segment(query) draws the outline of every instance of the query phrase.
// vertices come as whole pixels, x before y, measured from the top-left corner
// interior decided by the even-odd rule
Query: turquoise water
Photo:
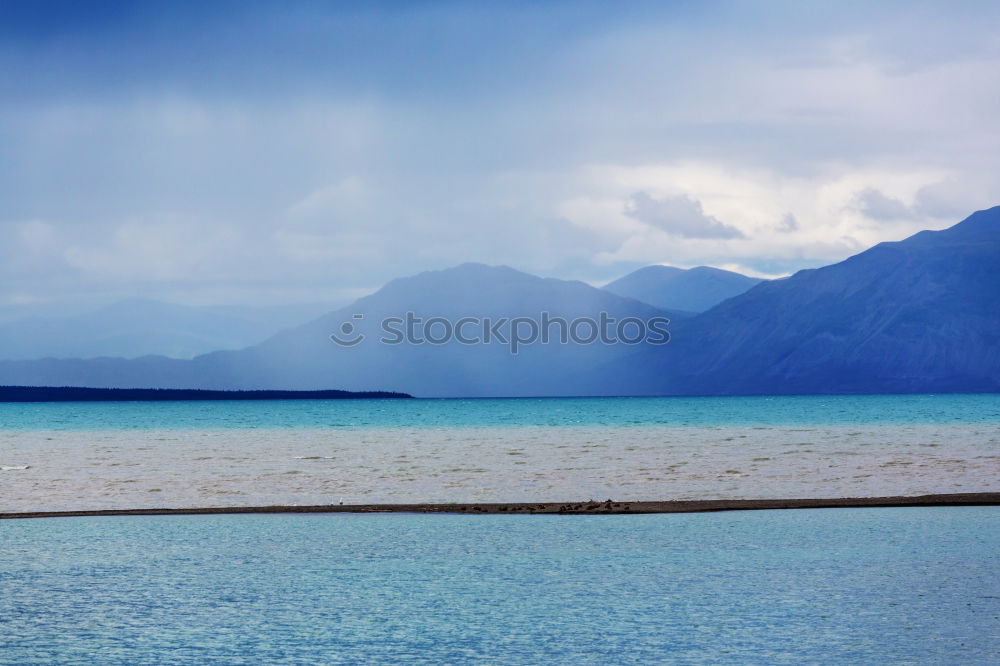
[[[428,400],[0,404],[0,512],[16,511],[293,504],[546,501],[558,502],[610,498],[629,501],[677,499],[787,497],[849,497],[995,491],[1000,474],[1000,394],[964,395]]]
[[[987,507],[958,508],[845,509],[637,516],[270,515],[28,520],[0,522],[0,663],[162,664],[221,663],[387,663],[622,664],[685,663],[990,664],[1000,662],[1000,509]]]
[[[656,426],[807,425],[1000,424],[1000,394],[829,396],[661,398],[593,398],[289,401],[248,402],[68,403],[0,404],[0,430],[56,430],[258,428],[514,427],[521,426]]]

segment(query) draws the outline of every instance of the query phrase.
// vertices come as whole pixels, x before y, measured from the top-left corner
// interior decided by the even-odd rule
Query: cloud
[[[912,196],[912,204],[908,204],[901,199],[889,196],[875,188],[866,188],[856,194],[851,206],[870,219],[883,222],[903,220],[926,222],[943,219],[953,223],[963,218],[978,208],[990,207],[998,202],[984,198],[974,185],[966,181],[961,182],[953,178],[920,186]]]
[[[7,297],[77,300],[81,292],[119,294],[136,289],[203,300],[220,293],[241,301],[322,300],[335,291],[373,287],[394,277],[469,261],[504,263],[537,273],[596,281],[637,263],[741,265],[770,275],[835,261],[871,244],[954,223],[973,210],[994,204],[1000,188],[1000,58],[993,29],[1000,17],[1000,3],[922,4],[778,3],[766,13],[748,3],[720,1],[707,13],[676,3],[630,3],[625,10],[606,3],[299,3],[295,12],[251,0],[230,12],[205,3],[144,3],[120,15],[95,6],[73,17],[39,17],[25,24],[13,16],[0,27],[0,146],[0,303]]]
[[[913,211],[908,206],[898,199],[886,195],[874,188],[866,188],[856,195],[854,204],[857,210],[871,219],[885,221],[903,219],[913,216]]]
[[[788,212],[782,219],[780,223],[776,226],[777,231],[784,233],[790,233],[799,230],[800,226],[798,221],[794,215]]]
[[[951,179],[925,185],[916,192],[914,207],[920,215],[932,218],[954,220],[962,219],[976,209],[991,207],[1000,202],[983,195],[983,188],[977,187],[974,181],[979,179],[966,178],[961,180]]]
[[[120,280],[195,282],[216,279],[221,275],[236,275],[246,278],[261,268],[248,257],[239,257],[237,252],[231,252],[232,248],[246,248],[239,230],[221,225],[207,225],[202,222],[171,215],[162,215],[153,219],[133,220],[116,227],[109,238],[80,242],[69,245],[63,253],[66,265],[85,274]],[[227,258],[226,264],[218,262],[220,255]]]
[[[40,220],[31,220],[17,226],[18,235],[25,248],[32,250],[39,250],[52,247],[56,240],[56,234],[52,225]]]
[[[348,214],[356,216],[364,213],[364,208],[371,196],[369,185],[356,176],[351,176],[315,190],[293,204],[288,210],[288,215],[292,217],[300,217],[321,214],[329,215]]]
[[[743,234],[737,229],[720,221],[712,216],[705,214],[700,202],[686,195],[681,195],[657,199],[645,192],[639,191],[630,197],[625,207],[625,215],[671,234],[685,238],[721,239],[744,238]]]

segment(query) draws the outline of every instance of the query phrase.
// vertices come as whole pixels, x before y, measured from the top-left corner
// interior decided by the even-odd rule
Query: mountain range
[[[653,353],[640,351],[618,388],[643,393],[726,394],[946,392],[1000,391],[1000,206],[978,212],[953,227],[940,231],[922,231],[902,241],[881,243],[842,262],[826,267],[801,271],[788,278],[765,282],[697,317],[675,324],[671,346]]]
[[[264,307],[240,306],[189,306],[150,300],[133,299],[119,302],[94,310],[60,316],[52,313],[0,317],[0,360],[26,360],[42,358],[89,358],[107,356],[132,358],[149,355],[161,355],[174,358],[189,358],[220,349],[240,349],[260,342],[282,330],[312,319],[330,309],[322,304],[283,305]]]
[[[624,296],[578,282],[541,278],[507,268],[469,264],[392,281],[375,293],[341,309],[237,351],[213,352],[188,360],[166,358],[0,361],[0,384],[162,388],[393,390],[424,396],[658,395],[1000,391],[1000,207],[978,212],[947,230],[921,232],[900,242],[883,243],[839,263],[777,280],[760,282],[696,315],[656,307],[657,295]],[[601,311],[616,319],[670,318],[670,344],[527,344],[512,355],[509,345],[460,343],[384,344],[382,322],[389,317],[439,318],[453,323],[464,317],[496,319],[522,317],[596,318]],[[330,334],[365,340],[349,346],[334,344]],[[640,286],[648,272],[625,283]]]
[[[466,316],[491,323],[531,314],[536,320],[542,311],[569,321],[603,312],[613,317],[670,318],[672,313],[592,287],[582,282],[540,278],[505,267],[468,264],[391,281],[374,294],[306,324],[282,332],[257,345],[238,351],[221,351],[199,356],[189,361],[164,358],[16,361],[0,362],[0,385],[67,385],[109,387],[229,389],[320,389],[373,390],[386,386],[414,386],[419,396],[455,396],[559,395],[565,393],[564,379],[583,367],[594,367],[627,357],[635,347],[603,344],[529,344],[513,355],[508,343],[463,345],[455,339],[445,343],[383,344],[383,321],[391,317],[437,318],[455,321]],[[329,336],[342,331],[345,324],[353,327],[345,339],[363,334],[365,341],[353,346],[337,346]],[[474,325],[463,332],[468,337],[486,332]],[[440,333],[433,329],[426,332],[433,337]],[[509,328],[497,331],[509,337]]]
[[[605,285],[604,289],[618,295],[632,298],[660,308],[691,313],[700,313],[710,309],[725,300],[745,292],[763,280],[734,272],[706,266],[684,269],[662,265],[655,265],[642,268]]]

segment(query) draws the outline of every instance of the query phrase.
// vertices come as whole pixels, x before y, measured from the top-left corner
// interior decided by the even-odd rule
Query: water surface
[[[1000,661],[1000,509],[988,507],[765,511],[712,514],[624,516],[269,515],[53,519],[1,522],[0,663],[178,664],[183,663],[460,663],[472,661],[509,664],[804,663],[992,664]]]
[[[553,501],[872,496],[996,491],[1000,470],[1000,395],[734,397],[730,398],[646,398],[110,403],[0,404],[0,511],[15,511],[283,504]]]
[[[131,402],[0,403],[0,430],[58,430],[256,428],[514,427],[519,426],[630,426],[831,425],[1000,424],[1000,394],[915,395],[583,398],[435,399],[387,400],[191,401]]]

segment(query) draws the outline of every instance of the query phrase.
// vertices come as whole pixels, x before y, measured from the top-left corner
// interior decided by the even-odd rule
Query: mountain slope
[[[741,274],[711,267],[701,266],[685,270],[670,266],[655,265],[642,268],[604,286],[605,290],[615,294],[636,299],[660,308],[698,313],[705,311],[725,300],[743,293],[762,280]]]
[[[976,213],[948,230],[921,232],[903,241],[881,244],[837,264],[762,283],[693,318],[673,317],[668,345],[527,344],[515,356],[505,344],[383,344],[380,323],[387,317],[439,317],[454,322],[463,317],[539,317],[542,312],[570,319],[606,312],[617,319],[671,316],[647,304],[580,283],[535,277],[507,268],[471,264],[392,281],[380,291],[347,307],[244,350],[207,354],[188,361],[161,358],[0,362],[0,384],[236,389],[298,389],[397,390],[420,396],[463,396],[862,393],[973,391],[1000,391],[1000,211],[999,207]],[[364,342],[351,347],[337,346],[329,338],[346,324],[355,326],[350,335],[365,334]]]
[[[1000,391],[1000,206],[976,213],[948,230],[921,232],[903,241],[883,243],[837,264],[800,272],[787,279],[765,282],[703,314],[673,326],[671,347],[637,355],[617,383],[645,393],[724,394],[775,394],[786,393]]]
[[[114,304],[95,311],[63,317],[27,317],[0,324],[0,359],[19,360],[42,358],[88,358],[106,356],[130,358],[155,354],[176,358],[187,358],[221,349],[239,349],[262,341],[281,330],[310,320],[325,311],[319,304],[264,307],[219,306],[188,306],[145,300],[131,300]]]
[[[465,316],[496,321],[501,318],[528,317],[538,320],[543,312],[570,320],[607,313],[614,318],[637,317],[643,320],[671,315],[651,306],[597,289],[580,282],[540,278],[507,268],[469,264],[392,281],[376,293],[300,327],[285,331],[260,344],[241,351],[211,353],[186,362],[154,357],[133,360],[107,359],[0,363],[0,384],[113,386],[163,388],[309,389],[396,390],[423,396],[557,395],[592,392],[590,385],[568,385],[565,380],[579,369],[623,358],[636,348],[625,345],[585,344],[530,344],[512,354],[509,345],[497,342],[464,345],[454,340],[443,344],[383,344],[382,321],[389,317],[404,317],[409,312],[424,320],[437,316],[454,323]],[[330,333],[342,332],[345,323],[356,327],[343,338],[364,334],[365,341],[349,348],[332,343]],[[467,338],[485,332],[473,325],[464,331]],[[432,335],[441,335],[440,327],[431,329]]]

